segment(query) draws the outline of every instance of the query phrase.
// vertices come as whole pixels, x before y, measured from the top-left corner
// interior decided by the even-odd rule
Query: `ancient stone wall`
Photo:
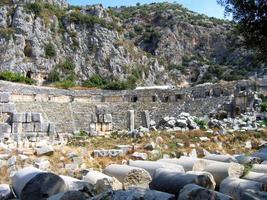
[[[13,84],[1,81],[0,84],[0,91],[8,91],[11,95],[11,100],[15,105],[17,112],[37,112],[42,114],[46,121],[54,122],[58,133],[70,133],[82,131],[88,132],[92,131],[108,132],[112,130],[121,130],[129,128],[129,117],[127,114],[129,110],[134,110],[135,128],[145,123],[141,116],[143,111],[148,111],[150,119],[154,120],[157,122],[165,116],[171,116],[176,117],[182,112],[187,112],[192,115],[199,116],[207,115],[212,111],[220,108],[239,87],[240,83],[226,83],[222,85],[218,84],[208,84],[187,89],[153,90],[114,91],[90,90],[62,90],[44,87],[27,86],[20,84]],[[246,87],[250,84],[245,83]]]

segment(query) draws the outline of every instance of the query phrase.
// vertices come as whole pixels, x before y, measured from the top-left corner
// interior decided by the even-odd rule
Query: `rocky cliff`
[[[188,85],[195,83],[229,78],[231,72],[232,58],[236,49],[229,49],[231,23],[225,21],[196,14],[176,4],[163,3],[123,8],[106,9],[99,5],[80,7],[68,6],[64,0],[47,0],[43,1],[33,0],[5,0],[0,3],[0,71],[9,71],[21,73],[37,80],[39,84],[46,82],[71,81],[81,84],[89,80],[89,86],[96,73],[98,79],[105,82],[114,80],[133,85],[150,85],[161,84]]]

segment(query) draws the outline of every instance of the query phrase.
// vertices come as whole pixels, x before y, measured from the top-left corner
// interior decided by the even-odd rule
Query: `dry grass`
[[[88,169],[90,168],[100,170],[106,167],[107,165],[116,163],[121,164],[132,158],[131,155],[134,151],[131,152],[127,155],[115,158],[92,158],[92,151],[98,149],[114,149],[118,144],[131,145],[139,149],[135,151],[147,153],[150,160],[155,160],[160,158],[164,154],[172,155],[178,157],[186,153],[190,153],[192,149],[196,149],[200,157],[203,156],[203,151],[204,149],[212,153],[220,152],[221,153],[235,154],[242,153],[249,154],[256,150],[257,150],[260,141],[266,139],[267,133],[266,130],[260,133],[253,132],[249,133],[236,133],[224,135],[212,135],[202,131],[194,131],[185,133],[179,132],[174,133],[158,132],[148,134],[141,138],[134,138],[127,136],[112,135],[105,137],[99,137],[75,140],[66,146],[55,147],[54,155],[41,157],[50,161],[51,165],[50,171],[58,174],[69,175],[70,170],[64,168],[65,164],[69,164],[73,162],[69,155],[70,153],[74,153],[82,159],[82,163],[77,171],[72,171],[76,177],[80,177],[79,172],[83,169]],[[161,137],[164,141],[162,143],[157,145],[156,150],[158,150],[160,154],[156,155],[144,149],[144,145],[152,141],[155,142],[157,137]],[[8,183],[9,180],[7,167],[1,167],[0,174],[0,183]],[[18,160],[17,168],[21,168],[33,164],[33,161],[38,158],[34,155],[31,155],[27,162],[22,162]],[[252,142],[252,149],[246,149],[244,143],[249,140]],[[201,141],[198,137],[208,137],[210,141]],[[177,145],[178,142],[184,145],[183,147]]]

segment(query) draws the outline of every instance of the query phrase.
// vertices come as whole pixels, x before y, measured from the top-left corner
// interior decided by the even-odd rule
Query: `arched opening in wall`
[[[176,102],[183,99],[183,96],[180,94],[176,94],[175,97]]]
[[[138,97],[137,96],[133,96],[132,98],[131,96],[131,102],[137,102],[138,101]]]
[[[26,77],[31,79],[32,77],[32,73],[33,73],[30,69],[28,72],[27,70]]]
[[[164,96],[163,101],[164,102],[169,102],[169,96]]]
[[[156,102],[157,101],[157,97],[156,96],[152,96],[152,102]]]
[[[205,91],[205,97],[209,97],[210,95],[210,91]]]

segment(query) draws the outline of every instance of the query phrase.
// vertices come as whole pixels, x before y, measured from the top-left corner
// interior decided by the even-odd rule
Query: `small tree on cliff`
[[[266,57],[267,51],[267,0],[245,0],[247,1],[241,0],[216,0],[219,4],[225,7],[225,14],[232,14],[233,20],[237,22],[237,28],[239,32],[244,38],[244,43],[249,47],[255,48],[264,55],[264,53]]]

